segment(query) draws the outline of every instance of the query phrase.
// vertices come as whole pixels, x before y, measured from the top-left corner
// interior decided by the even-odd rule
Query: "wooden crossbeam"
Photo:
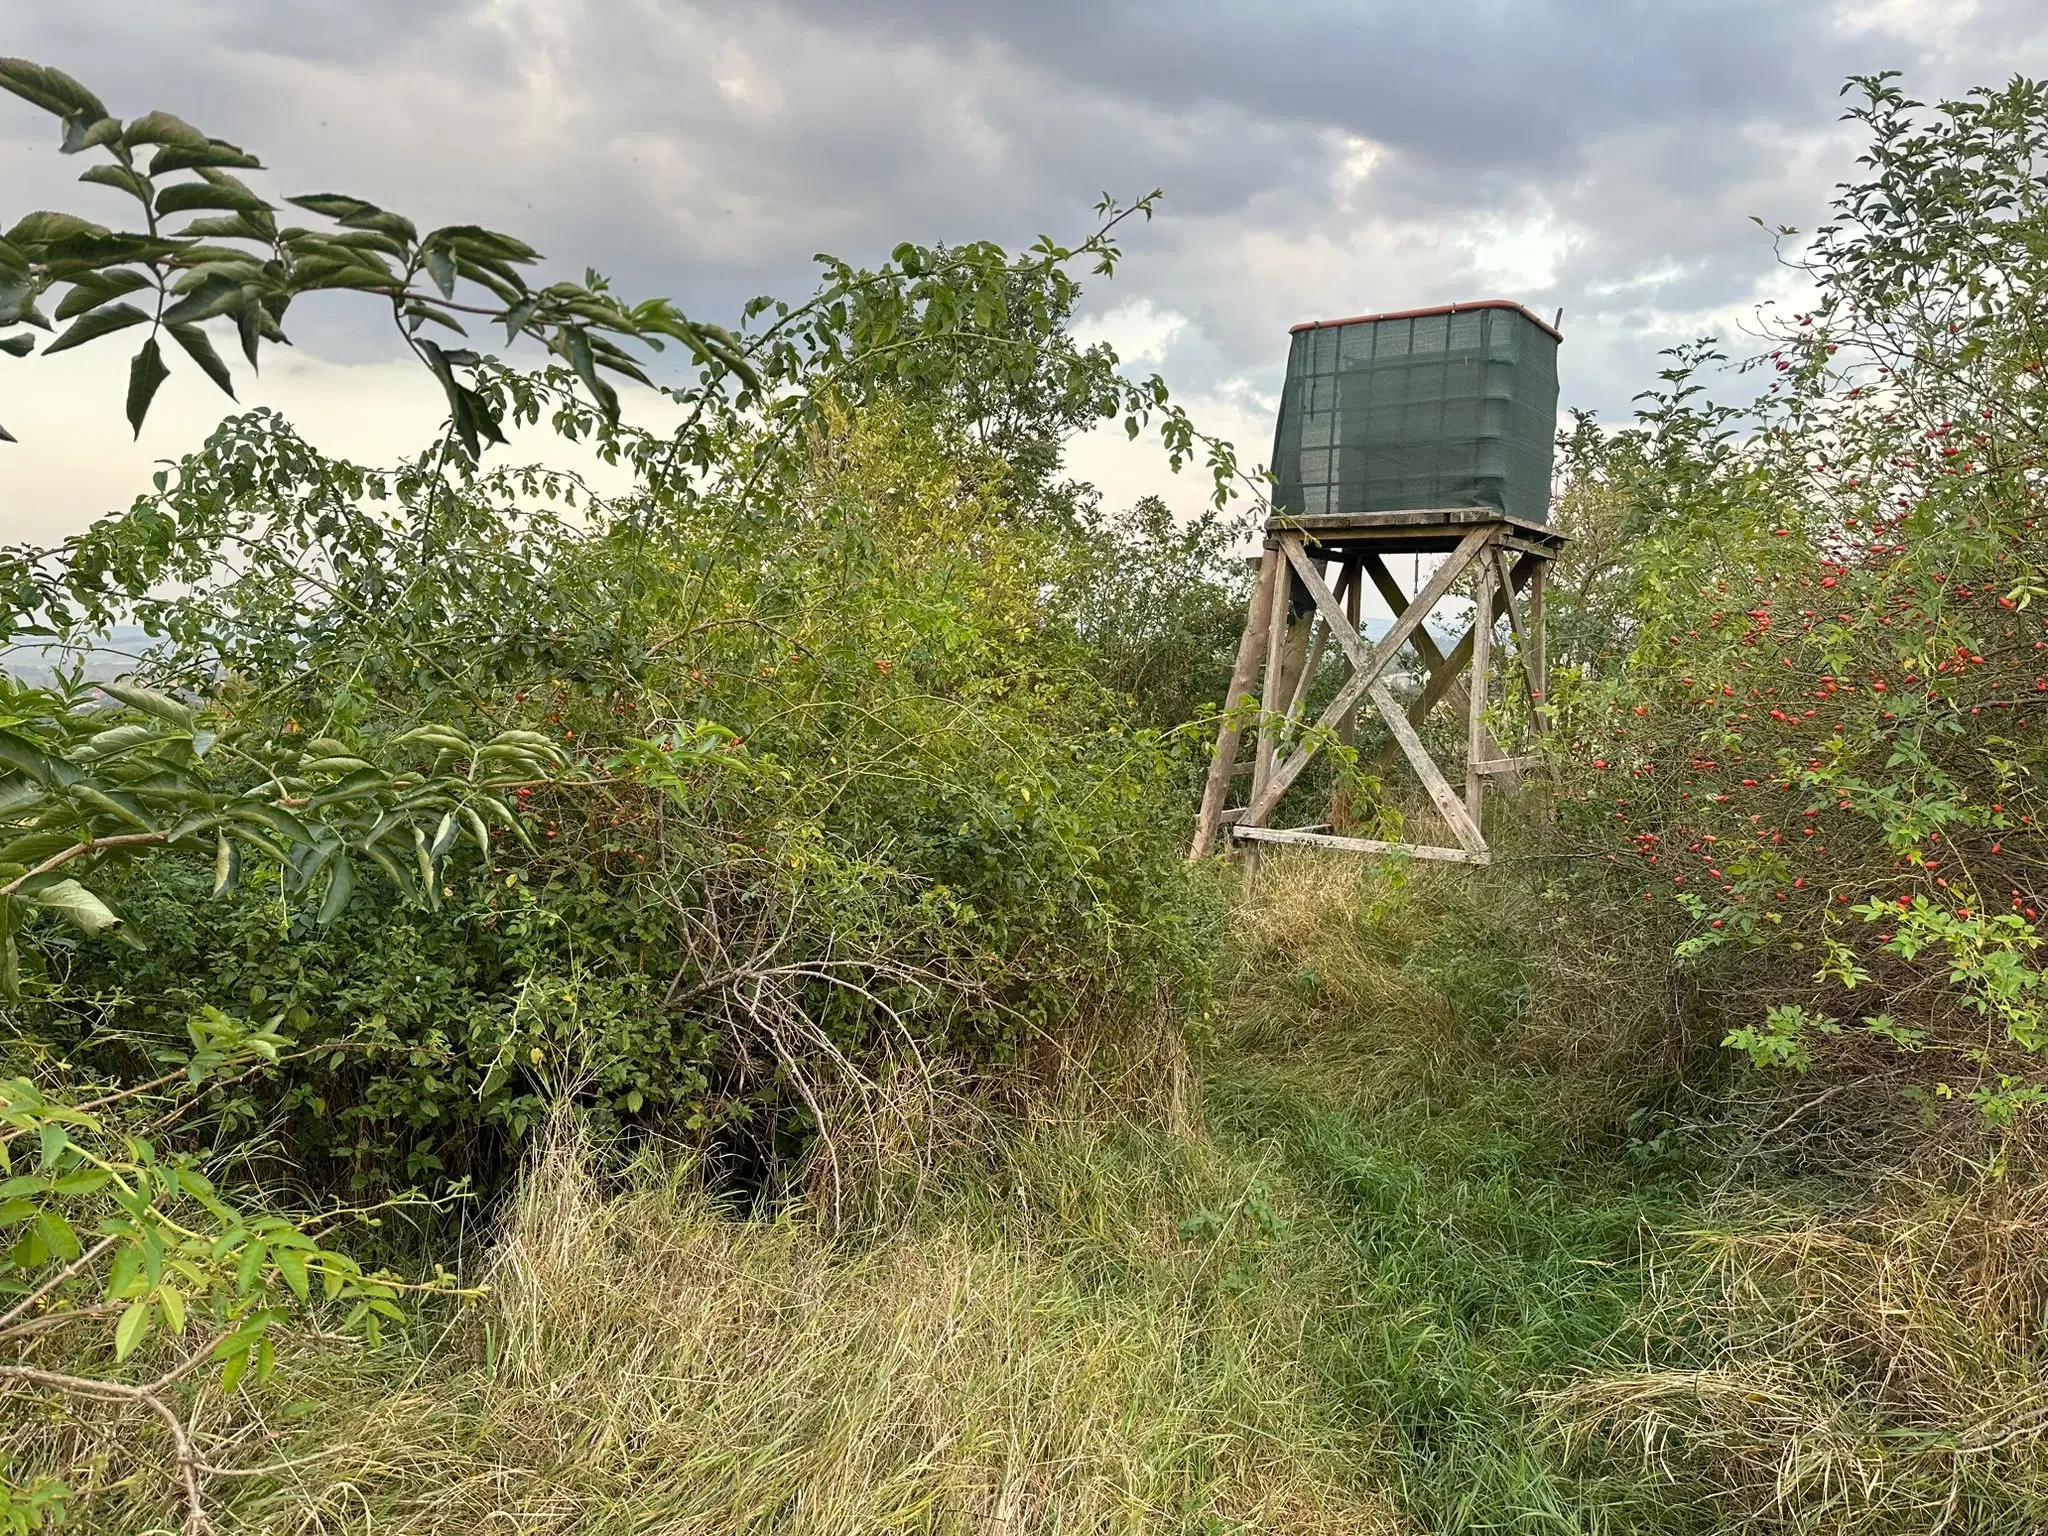
[[[1234,838],[1248,842],[1321,847],[1339,851],[1384,854],[1402,854],[1422,859],[1478,865],[1490,864],[1490,852],[1342,836],[1305,829],[1276,829],[1260,827],[1233,826],[1230,833]]]
[[[1426,749],[1414,727],[1409,723],[1399,703],[1383,681],[1376,681],[1371,690],[1371,697],[1440,813],[1460,843],[1472,851],[1484,851],[1485,845],[1478,817],[1467,804],[1462,804]]]

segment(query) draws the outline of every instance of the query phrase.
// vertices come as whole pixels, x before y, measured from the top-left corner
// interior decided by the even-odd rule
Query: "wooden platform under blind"
[[[1567,542],[1554,530],[1482,507],[1275,517],[1269,521],[1248,621],[1234,668],[1190,857],[1205,857],[1221,831],[1240,844],[1289,843],[1480,864],[1491,860],[1483,829],[1485,788],[1491,779],[1517,779],[1525,761],[1497,747],[1485,718],[1499,655],[1495,630],[1505,619],[1512,676],[1501,685],[1525,690],[1530,728],[1540,730],[1547,673],[1543,615],[1546,567]],[[1273,827],[1275,813],[1318,751],[1332,741],[1356,745],[1360,711],[1369,705],[1392,738],[1380,761],[1406,758],[1454,841],[1451,845],[1383,841],[1334,833],[1330,814],[1303,827]],[[1418,727],[1447,700],[1466,720],[1462,794],[1424,746]],[[1471,626],[1446,654],[1425,623],[1454,592],[1469,596],[1475,609]],[[1343,656],[1343,679],[1334,698],[1310,721],[1305,706],[1314,679],[1332,645]],[[1446,557],[1416,594],[1403,593],[1386,560],[1403,554],[1442,554]],[[1362,592],[1369,581],[1395,616],[1391,629],[1375,644],[1358,629]],[[1405,646],[1420,661],[1424,686],[1404,707],[1388,685],[1388,674]],[[1249,763],[1237,759],[1246,727],[1255,720],[1255,746]],[[1232,785],[1249,773],[1244,803],[1229,807]]]

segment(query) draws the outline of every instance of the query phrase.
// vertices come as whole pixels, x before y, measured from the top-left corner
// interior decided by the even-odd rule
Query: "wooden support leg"
[[[1494,619],[1495,570],[1491,561],[1480,560],[1475,585],[1475,617],[1472,631],[1471,676],[1466,688],[1469,696],[1467,762],[1465,797],[1467,815],[1474,824],[1483,828],[1483,796],[1485,777],[1479,770],[1479,764],[1487,760],[1488,742],[1483,716],[1488,700],[1488,674],[1491,663],[1491,635]]]
[[[1329,636],[1328,627],[1319,614],[1311,616],[1312,637],[1306,660],[1295,681],[1286,710],[1287,722],[1285,729],[1290,740],[1299,723],[1305,701],[1323,660]]]
[[[1190,859],[1204,858],[1212,845],[1224,811],[1241,737],[1241,727],[1233,716],[1254,697],[1253,690],[1265,646],[1274,589],[1283,563],[1276,546],[1269,545],[1263,552],[1253,592],[1251,610],[1224,700],[1224,715],[1206,782]]]
[[[1354,631],[1358,630],[1363,582],[1363,563],[1357,556],[1346,560],[1337,593],[1345,608],[1345,616]],[[1328,818],[1334,831],[1341,834],[1349,830],[1352,822],[1351,796],[1348,783],[1340,782],[1333,791]],[[1337,725],[1338,740],[1346,747],[1355,747],[1359,707],[1355,706],[1342,716]],[[1344,674],[1347,682],[1355,670],[1347,654]]]
[[[1538,560],[1531,573],[1528,597],[1530,678],[1534,705],[1532,709],[1532,728],[1540,734],[1547,728],[1542,711],[1547,702],[1548,679],[1545,616],[1545,592],[1548,561]]]
[[[1314,611],[1294,618],[1290,611],[1293,579],[1285,560],[1277,560],[1268,629],[1267,658],[1258,746],[1252,789],[1244,820],[1249,825],[1263,825],[1272,808],[1268,795],[1297,677],[1305,661]]]
[[[1362,563],[1355,559],[1347,562],[1337,594],[1344,602],[1346,618],[1354,632],[1358,629],[1361,613]],[[1339,719],[1337,730],[1340,741],[1349,746],[1355,743],[1358,709],[1355,705]],[[1346,680],[1355,670],[1347,659]]]

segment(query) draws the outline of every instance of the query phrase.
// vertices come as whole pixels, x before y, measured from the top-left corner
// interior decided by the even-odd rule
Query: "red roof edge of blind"
[[[1290,334],[1317,329],[1383,321],[1418,318],[1488,309],[1502,309],[1516,311],[1558,341],[1562,341],[1561,332],[1517,302],[1503,299],[1491,299],[1372,314],[1359,315],[1338,319],[1302,322],[1291,327]]]

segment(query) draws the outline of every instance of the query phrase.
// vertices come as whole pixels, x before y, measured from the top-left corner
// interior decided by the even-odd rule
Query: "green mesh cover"
[[[1515,305],[1490,304],[1300,327],[1293,335],[1275,441],[1276,511],[1306,515],[1488,506],[1529,522],[1547,521],[1557,404],[1556,335]]]

